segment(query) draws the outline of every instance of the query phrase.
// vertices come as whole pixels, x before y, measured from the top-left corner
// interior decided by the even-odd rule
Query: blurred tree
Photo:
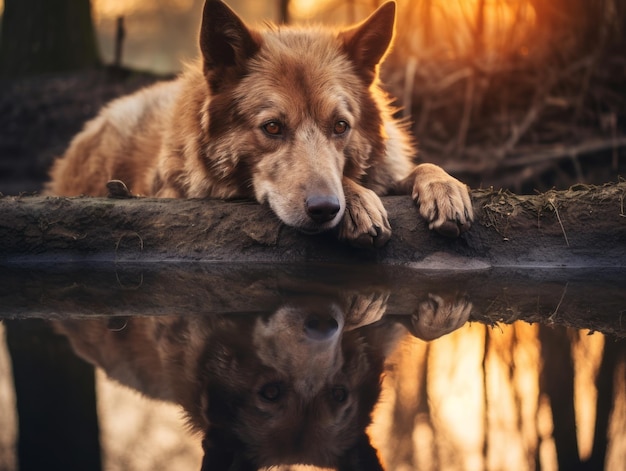
[[[601,49],[617,46],[621,48],[626,42],[626,6],[624,0],[529,0],[536,13],[538,31],[551,53],[560,53],[566,56],[580,57],[586,53],[597,52]]]
[[[100,63],[89,0],[5,0],[5,4],[0,41],[0,76],[16,76],[77,69],[94,66]]]
[[[279,0],[279,23],[283,24],[287,24],[290,22],[289,13],[289,6],[290,0]]]

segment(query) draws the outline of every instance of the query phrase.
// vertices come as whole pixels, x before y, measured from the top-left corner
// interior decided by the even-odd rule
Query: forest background
[[[399,0],[396,44],[383,69],[384,82],[401,110],[401,114],[411,120],[422,160],[438,163],[474,187],[500,187],[523,193],[565,188],[578,183],[597,184],[617,180],[625,173],[626,119],[626,0]],[[62,153],[72,135],[110,99],[180,71],[181,63],[196,56],[199,21],[203,0],[54,0],[0,0],[3,16],[0,37],[0,192],[7,194],[40,190],[52,159]],[[228,3],[251,24],[268,20],[278,23],[320,22],[337,25],[359,21],[381,4],[383,0],[232,0]]]

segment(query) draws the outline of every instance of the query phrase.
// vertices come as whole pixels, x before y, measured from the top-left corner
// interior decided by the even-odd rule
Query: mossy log
[[[0,197],[0,263],[58,261],[168,261],[377,263],[407,266],[424,269],[477,269],[491,267],[626,267],[626,216],[624,209],[626,182],[600,186],[577,186],[565,191],[555,191],[529,196],[522,196],[503,191],[475,190],[472,195],[476,219],[471,229],[457,239],[448,239],[428,230],[410,198],[401,196],[383,198],[393,231],[391,241],[382,249],[357,249],[337,240],[333,232],[313,236],[303,234],[281,223],[268,208],[252,202],[214,200],[174,200],[143,198],[75,198],[32,196]]]

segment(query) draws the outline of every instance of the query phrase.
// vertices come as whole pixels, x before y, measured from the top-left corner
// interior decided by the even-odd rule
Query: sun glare
[[[320,0],[292,0],[291,10],[291,14],[298,18],[307,19],[313,18],[317,12],[321,9],[324,4],[328,4],[328,1]]]
[[[150,2],[143,0],[91,0],[93,12],[95,18],[108,18],[115,17],[137,13],[150,13],[163,7],[159,2]],[[170,11],[187,11],[193,6],[194,0],[168,0],[167,6]]]
[[[418,57],[454,58],[468,55],[490,57],[524,50],[528,52],[527,39],[535,21],[534,10],[528,0],[398,0],[398,9],[402,12],[398,17],[398,30],[399,42],[406,52]]]
[[[398,5],[397,30],[397,49],[405,56],[409,54],[415,57],[453,58],[469,55],[488,57],[514,52],[523,56],[529,53],[527,41],[529,33],[535,22],[535,12],[529,0],[396,0]],[[290,0],[290,14],[295,22],[315,20],[337,24],[344,24],[364,19],[376,6],[382,4],[383,0],[366,1],[330,0]]]

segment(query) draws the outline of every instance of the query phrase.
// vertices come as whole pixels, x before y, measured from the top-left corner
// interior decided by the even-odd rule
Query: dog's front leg
[[[339,237],[358,247],[383,247],[391,237],[391,228],[389,224],[386,211],[379,197],[372,191],[360,185],[351,179],[344,177],[343,182],[346,204],[346,209],[342,220],[339,225]]]
[[[464,184],[444,171],[441,167],[429,163],[416,166],[409,176],[400,182],[400,189],[402,193],[410,193],[413,199],[419,208],[420,214],[429,222],[429,228],[449,237],[456,237],[469,228],[473,219],[473,210],[468,187]]]

